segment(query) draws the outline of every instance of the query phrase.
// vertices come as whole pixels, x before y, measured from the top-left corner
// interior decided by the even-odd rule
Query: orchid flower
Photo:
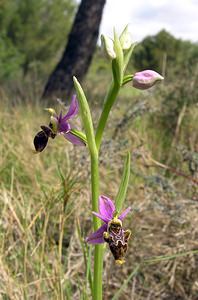
[[[50,122],[48,127],[46,126],[41,126],[42,130],[38,132],[34,138],[34,143],[35,149],[38,153],[39,152],[43,151],[47,145],[48,141],[49,137],[50,138],[54,139],[58,133],[62,135],[73,144],[76,145],[86,145],[86,144],[83,138],[82,138],[77,134],[75,134],[75,130],[70,126],[69,120],[76,116],[78,113],[79,108],[78,107],[78,102],[76,96],[77,95],[73,95],[71,103],[68,112],[64,115],[63,116],[61,111],[59,115],[55,112],[55,110],[51,108],[45,109],[51,113],[51,117]]]
[[[130,211],[131,209],[130,207],[125,210],[117,217],[115,205],[112,200],[107,197],[103,195],[99,197],[99,213],[93,212],[94,215],[101,219],[104,223],[98,230],[91,234],[86,238],[87,243],[92,244],[100,244],[106,242],[109,244],[109,247],[114,257],[117,264],[121,264],[124,263],[124,257],[126,253],[127,249],[127,245],[131,234],[130,230],[124,230],[122,227],[122,221]]]

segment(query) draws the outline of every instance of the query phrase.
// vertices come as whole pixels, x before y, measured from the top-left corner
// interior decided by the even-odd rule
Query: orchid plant
[[[73,79],[77,96],[73,96],[68,112],[64,116],[61,111],[58,115],[53,108],[47,109],[51,115],[50,121],[48,126],[41,125],[42,130],[37,133],[34,139],[34,145],[37,152],[43,151],[47,145],[49,138],[54,139],[58,134],[62,135],[74,145],[87,146],[89,152],[91,163],[91,199],[93,215],[93,224],[94,232],[89,235],[86,239],[86,243],[94,245],[94,263],[93,278],[90,285],[93,300],[102,300],[102,281],[103,259],[103,252],[104,248],[102,244],[106,242],[115,259],[116,264],[120,264],[124,263],[131,231],[123,228],[123,220],[130,211],[130,207],[121,212],[126,195],[130,172],[130,152],[127,153],[119,189],[114,202],[106,196],[100,196],[99,187],[100,180],[99,173],[99,154],[103,135],[109,114],[120,90],[125,84],[130,83],[132,87],[142,90],[150,88],[157,82],[163,80],[163,76],[152,70],[146,70],[130,75],[125,74],[128,63],[130,60],[135,45],[132,41],[130,33],[127,26],[123,31],[120,36],[114,30],[114,38],[112,39],[102,35],[101,40],[104,51],[111,63],[112,75],[112,81],[105,98],[103,108],[95,131],[94,128],[91,113],[88,102],[82,87],[75,76]],[[78,115],[79,110],[85,134],[73,128],[70,123],[70,119]]]

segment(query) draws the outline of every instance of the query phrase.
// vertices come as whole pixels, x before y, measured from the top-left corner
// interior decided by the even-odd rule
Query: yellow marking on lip
[[[121,260],[115,260],[115,262],[117,265],[121,265],[125,263],[125,260],[123,259],[119,259]]]
[[[108,232],[104,232],[103,235],[104,238],[108,239],[109,237],[110,236]]]

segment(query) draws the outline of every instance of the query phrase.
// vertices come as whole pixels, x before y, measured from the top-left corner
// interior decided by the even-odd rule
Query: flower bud
[[[128,25],[127,25],[120,36],[120,43],[121,45],[123,50],[127,50],[131,47],[132,43],[132,38],[131,34],[128,29]]]
[[[160,74],[152,70],[146,70],[139,72],[135,73],[133,78],[132,83],[133,87],[137,88],[138,89],[144,90],[149,88],[153,86],[156,82],[161,81],[164,79]]]
[[[114,50],[114,44],[112,40],[106,36],[102,35],[101,36],[101,43],[105,53],[107,56],[107,57],[111,59],[115,59],[116,58],[116,54]]]

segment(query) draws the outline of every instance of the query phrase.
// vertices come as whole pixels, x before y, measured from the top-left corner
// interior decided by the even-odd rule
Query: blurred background
[[[87,0],[0,0],[0,199],[0,299],[90,299],[90,292],[85,274],[83,255],[87,256],[91,252],[84,243],[84,238],[91,230],[91,213],[89,185],[90,175],[87,149],[74,147],[60,137],[50,142],[46,150],[37,156],[33,152],[33,139],[41,124],[47,124],[49,117],[43,108],[51,106],[61,110],[57,97],[67,106],[73,93],[72,76],[76,76],[81,81],[90,104],[95,125],[100,114],[103,100],[111,80],[110,63],[101,50],[99,35],[103,33],[111,37],[114,26],[120,33],[128,23],[134,42],[138,42],[127,70],[127,74],[146,69],[153,69],[165,77],[164,82],[147,91],[134,90],[129,83],[121,91],[110,116],[101,151],[101,193],[115,199],[122,172],[123,160],[127,149],[132,152],[132,162],[130,183],[125,206],[133,205],[133,212],[123,225],[132,230],[133,234],[127,257],[127,263],[121,267],[114,266],[110,251],[105,251],[104,266],[104,299],[134,299],[198,300],[198,258],[192,251],[198,249],[198,88],[198,17],[198,4],[196,0],[124,1],[102,0],[95,1]],[[157,264],[142,267],[138,272],[133,273],[136,265],[144,259],[159,255],[164,257],[187,251],[191,254],[171,259],[160,260]],[[81,128],[79,121],[75,119],[75,126]]]

